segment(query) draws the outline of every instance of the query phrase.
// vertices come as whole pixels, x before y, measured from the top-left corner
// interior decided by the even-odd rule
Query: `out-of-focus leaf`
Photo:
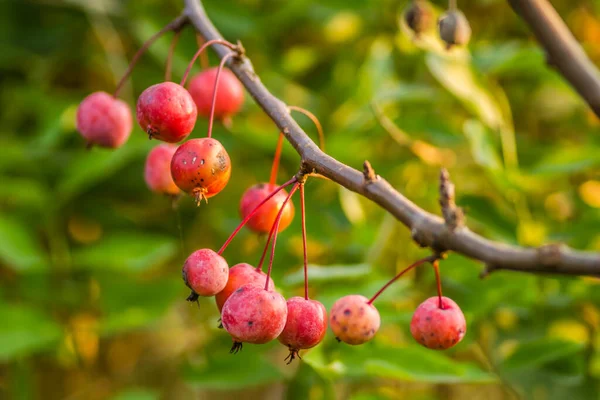
[[[195,367],[189,366],[184,369],[183,376],[187,383],[196,388],[204,389],[225,390],[233,390],[262,385],[281,381],[284,377],[281,371],[264,358],[264,348],[261,346],[245,346],[243,350],[234,356],[236,357],[235,363],[231,363],[227,357],[219,357],[211,360],[211,362],[201,367]]]
[[[111,398],[111,400],[157,400],[161,397],[158,392],[146,389],[129,389],[119,393]]]
[[[43,250],[30,230],[25,226],[23,222],[6,216],[7,215],[0,215],[0,259],[9,266],[20,271],[40,269],[45,269],[48,265],[48,260]]]
[[[139,272],[160,264],[174,256],[178,249],[176,240],[168,236],[139,233],[128,233],[123,232],[110,235],[99,242],[73,251],[73,260],[76,265],[99,269],[110,269],[125,270],[133,272]]]
[[[529,169],[529,172],[536,175],[557,176],[575,173],[600,165],[600,153],[594,146],[587,146],[583,147],[577,146],[575,147],[562,147],[553,151],[545,151],[542,159]]]
[[[311,282],[315,283],[320,282],[324,282],[340,280],[353,280],[362,278],[366,276],[372,271],[368,264],[358,264],[356,265],[331,265],[327,266],[311,265],[308,266],[308,272]],[[291,286],[299,284],[304,281],[304,274],[302,269],[285,276],[283,283],[286,285]]]
[[[506,370],[511,370],[525,368],[534,368],[553,361],[570,357],[582,351],[583,344],[555,339],[544,338],[534,341],[519,344],[517,348],[500,366]]]
[[[3,304],[0,303],[0,340],[0,361],[6,361],[19,356],[48,348],[56,342],[60,337],[62,332],[60,326],[50,318],[38,310],[27,306]]]
[[[488,169],[496,171],[501,169],[502,165],[499,156],[491,138],[486,128],[479,122],[471,119],[465,122],[463,128],[465,134],[470,144],[472,156],[478,164]]]
[[[47,198],[48,190],[42,183],[31,179],[6,177],[8,176],[1,176],[2,183],[0,186],[0,201],[10,205],[22,208],[26,208],[30,207],[38,210],[48,206],[48,202]]]
[[[358,194],[352,192],[345,188],[340,186],[339,190],[340,200],[341,206],[344,212],[349,221],[354,224],[358,224],[364,221],[365,217],[362,205],[361,205]]]

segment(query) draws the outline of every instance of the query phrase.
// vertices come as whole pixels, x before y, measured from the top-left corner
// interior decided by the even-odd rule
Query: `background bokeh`
[[[214,134],[230,151],[234,171],[227,189],[198,208],[186,197],[174,208],[170,199],[150,193],[143,180],[143,164],[149,149],[156,145],[136,126],[128,143],[116,152],[97,148],[88,151],[73,126],[77,104],[93,90],[111,91],[139,45],[181,11],[181,1],[56,0],[0,1],[0,399],[104,399],[137,400],[198,398],[313,399],[511,399],[597,399],[600,378],[599,327],[600,280],[589,278],[544,277],[499,271],[480,281],[481,264],[454,254],[442,263],[444,292],[460,304],[469,322],[466,340],[446,353],[422,349],[410,337],[409,322],[416,305],[436,292],[433,273],[427,266],[403,278],[376,302],[384,322],[374,341],[358,348],[336,343],[330,331],[322,345],[303,354],[303,361],[285,365],[286,349],[278,343],[245,347],[239,355],[229,355],[229,335],[217,328],[218,313],[212,299],[201,299],[199,307],[184,301],[188,292],[181,280],[180,265],[192,250],[206,246],[217,250],[239,221],[238,202],[245,188],[268,177],[278,129],[249,98],[230,130],[217,123]],[[448,167],[456,184],[459,204],[465,208],[470,228],[492,239],[525,246],[560,240],[580,249],[600,251],[600,122],[559,75],[546,65],[544,54],[504,0],[458,1],[473,26],[473,39],[468,49],[445,53],[433,32],[416,41],[398,18],[407,1],[206,0],[207,12],[227,39],[242,41],[265,85],[286,102],[312,110],[325,126],[328,154],[358,169],[367,158],[396,188],[425,209],[437,213],[437,179],[441,165]],[[369,296],[397,271],[428,253],[411,242],[408,230],[375,205],[326,180],[309,179],[307,189],[311,294],[329,308],[337,297],[354,292]],[[558,0],[554,3],[594,62],[600,64],[600,1]],[[302,293],[300,222],[299,218],[280,236],[274,268],[275,283],[286,296]],[[170,35],[165,36],[142,58],[122,96],[132,107],[143,88],[162,80]],[[228,263],[257,262],[265,239],[243,230],[225,253]],[[184,31],[173,63],[177,81],[197,46],[191,28]],[[279,179],[288,179],[300,165],[298,155],[286,144]],[[310,135],[317,135],[310,121],[299,114],[298,120]],[[205,136],[207,122],[200,120],[192,136]],[[435,1],[436,12],[442,12],[443,2]]]

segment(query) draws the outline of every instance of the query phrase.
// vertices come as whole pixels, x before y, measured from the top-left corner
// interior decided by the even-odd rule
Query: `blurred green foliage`
[[[0,341],[0,399],[102,399],[137,400],[194,398],[385,399],[490,399],[513,398],[556,399],[598,399],[600,372],[600,292],[597,279],[543,277],[504,272],[479,280],[480,264],[455,254],[442,262],[444,292],[460,304],[468,320],[468,334],[461,344],[443,354],[419,347],[411,338],[408,324],[416,304],[435,293],[433,272],[426,267],[402,279],[376,302],[384,323],[375,340],[359,348],[337,344],[330,332],[322,345],[303,354],[303,361],[285,366],[286,349],[278,343],[244,347],[242,354],[229,355],[230,337],[217,327],[218,314],[211,299],[201,299],[199,307],[184,301],[188,292],[181,281],[180,266],[190,251],[203,247],[218,248],[238,223],[238,199],[248,186],[267,179],[278,130],[250,99],[229,130],[217,124],[214,134],[230,151],[234,174],[225,192],[198,208],[186,197],[175,208],[170,200],[149,193],[142,178],[145,155],[153,145],[136,125],[128,144],[119,150],[86,149],[73,124],[77,103],[93,90],[111,91],[139,45],[181,11],[181,1],[52,0],[0,2]],[[450,169],[471,228],[492,239],[526,246],[559,240],[580,249],[600,251],[600,122],[562,79],[545,64],[543,52],[503,0],[458,1],[474,28],[470,49],[444,52],[433,31],[416,41],[399,17],[407,1],[206,0],[207,12],[228,40],[242,40],[264,84],[285,101],[312,110],[325,126],[329,154],[358,169],[365,159],[407,197],[431,212],[437,212],[437,177],[441,165]],[[373,204],[327,181],[310,179],[307,194],[311,295],[330,307],[337,297],[351,293],[372,294],[393,274],[427,252],[414,245],[406,228]],[[595,63],[600,62],[600,1],[553,1]],[[300,224],[298,219],[281,235],[274,270],[275,283],[287,297],[302,291]],[[132,106],[142,89],[161,80],[170,37],[159,40],[136,68],[123,96]],[[230,263],[257,262],[265,239],[243,231],[224,254]],[[189,28],[183,34],[174,59],[175,80],[180,77],[197,44]],[[280,181],[294,174],[300,161],[289,145],[284,148]],[[207,121],[198,121],[193,137],[205,135]],[[315,130],[308,119],[297,117],[308,133]],[[443,11],[444,2],[435,1],[436,13]]]

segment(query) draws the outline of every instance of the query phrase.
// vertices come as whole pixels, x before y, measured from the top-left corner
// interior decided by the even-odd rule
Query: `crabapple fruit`
[[[418,306],[413,315],[410,326],[411,333],[415,340],[427,348],[441,350],[447,349],[454,346],[462,340],[466,332],[466,320],[459,306],[452,299],[445,297],[441,297],[441,309],[440,306],[440,298],[436,296],[427,299]]]
[[[223,306],[232,293],[242,286],[247,285],[247,284],[264,288],[266,281],[267,275],[263,272],[246,263],[240,263],[230,268],[228,281],[224,289],[219,292],[215,297],[216,303],[220,312],[222,310]],[[274,284],[271,278],[269,276],[269,287],[273,288]]]
[[[191,96],[187,90],[178,84],[171,82],[164,82],[148,87],[139,97],[137,103],[137,119],[140,126],[149,136],[149,137],[171,143],[176,143],[186,138],[192,131],[195,125],[197,117],[197,108]]]
[[[280,294],[272,290],[266,290],[262,287],[250,285],[240,286],[228,299],[224,304],[221,315],[222,324],[226,331],[231,335],[234,342],[231,352],[236,352],[240,350],[243,343],[264,344],[278,337],[285,327],[287,316],[287,306],[285,298]]]
[[[128,105],[123,101],[112,96],[105,92],[99,91],[88,95],[80,104],[77,110],[76,119],[76,126],[81,135],[87,140],[88,146],[97,145],[101,147],[113,148],[117,148],[123,145],[128,139],[132,129],[132,116]]]
[[[229,69],[223,69],[219,77],[214,114],[217,119],[223,119],[231,116],[237,113],[240,109],[244,101],[244,91],[242,85],[234,74]],[[188,89],[197,107],[198,113],[209,118],[213,99],[214,86],[218,68],[215,67],[204,70],[193,77],[190,82]]]
[[[247,226],[254,231],[260,233],[268,233],[273,225],[280,210],[288,195],[286,191],[282,189],[261,206],[253,216],[247,221]],[[240,202],[240,212],[243,218],[250,214],[262,201],[278,188],[277,185],[266,183],[259,183],[247,189],[243,195]],[[292,202],[288,201],[282,213],[279,225],[278,232],[280,232],[287,228],[292,222],[295,212],[294,206]]]
[[[361,295],[348,295],[337,300],[332,307],[330,315],[330,326],[338,341],[341,341],[351,345],[357,345],[362,344],[372,339],[380,327],[380,315],[376,308],[371,304],[369,304],[369,299]]]
[[[438,25],[439,25],[439,32],[441,39],[445,42],[448,49],[455,45],[465,45],[469,42],[471,35],[471,28],[467,19],[463,13],[459,10],[454,10],[446,13],[440,17]]]
[[[171,144],[163,143],[153,148],[149,153],[146,160],[144,176],[147,185],[151,191],[158,193],[170,195],[174,196],[179,194],[180,190],[173,180],[171,173],[171,160],[177,148],[177,146]]]
[[[287,300],[287,318],[285,326],[278,339],[282,344],[288,347],[290,351],[288,364],[292,362],[295,357],[299,355],[299,350],[312,348],[321,342],[326,333],[327,327],[327,313],[325,307],[321,302],[314,300],[308,300],[302,297],[293,297]]]
[[[186,260],[182,269],[182,274],[184,282],[193,292],[187,300],[192,301],[197,300],[198,296],[211,296],[220,292],[226,285],[229,273],[229,268],[225,259],[211,249],[201,249],[192,253]]]
[[[173,156],[171,163],[171,171],[172,177],[176,185],[183,191],[193,196],[198,204],[203,199],[207,199],[219,193],[228,183],[231,173],[231,162],[228,153],[218,140],[211,138],[203,138],[199,139],[192,139],[180,145]]]

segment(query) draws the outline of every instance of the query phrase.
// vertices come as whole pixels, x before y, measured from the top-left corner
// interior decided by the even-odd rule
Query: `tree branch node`
[[[375,172],[370,163],[368,160],[365,160],[363,164],[363,174],[365,182],[365,184],[368,184],[373,182],[377,180],[379,178],[378,177]]]

